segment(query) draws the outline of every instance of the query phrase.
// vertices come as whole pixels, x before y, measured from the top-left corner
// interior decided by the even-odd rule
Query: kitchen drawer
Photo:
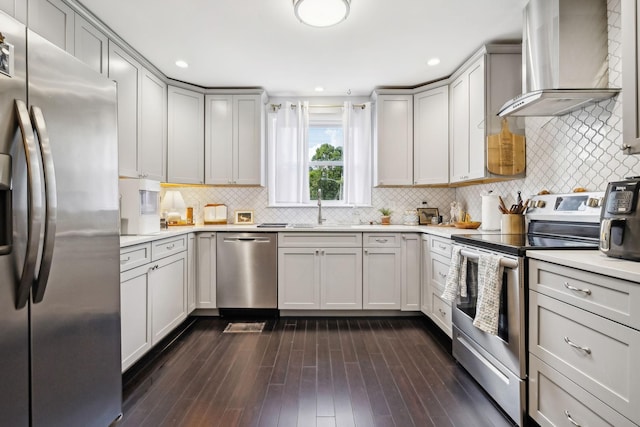
[[[363,246],[368,248],[375,247],[400,247],[401,241],[401,234],[397,233],[393,234],[379,233],[363,233]]]
[[[541,427],[564,426],[573,426],[569,417],[578,425],[585,426],[608,426],[631,427],[635,425],[616,411],[609,407],[567,378],[532,355],[529,361],[529,414]]]
[[[542,261],[529,259],[529,280],[530,288],[544,294],[600,315],[615,321],[640,330],[640,286],[634,283],[597,274]]]
[[[187,235],[186,234],[163,239],[152,242],[152,260],[154,261],[186,250],[187,246]]]
[[[319,247],[331,248],[346,247],[352,248],[357,247],[362,247],[362,233],[332,233],[316,232],[312,233],[282,232],[278,234],[278,247],[318,248]]]
[[[136,245],[123,248],[120,249],[120,271],[122,272],[151,262],[151,243]]]
[[[450,239],[442,238],[431,236],[430,249],[431,253],[434,253],[442,255],[449,259],[451,258],[452,248],[452,243]]]
[[[450,259],[444,257],[440,255],[432,254],[430,258],[431,258],[431,267],[430,271],[431,277],[431,283],[434,289],[440,292],[440,295],[444,291],[445,287],[446,279],[449,269],[450,263]]]
[[[640,359],[640,332],[573,306],[530,290],[529,351],[553,368],[561,372],[574,382],[634,422],[640,424],[640,372],[637,368],[637,364]],[[573,345],[582,346],[584,350],[573,347]]]
[[[444,301],[440,297],[440,293],[436,292],[433,292],[431,300],[432,300],[432,314],[431,318],[450,338],[452,335],[452,305]]]

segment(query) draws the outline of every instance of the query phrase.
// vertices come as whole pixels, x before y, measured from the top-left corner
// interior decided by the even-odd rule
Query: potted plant
[[[378,210],[382,215],[381,220],[381,224],[385,225],[389,225],[390,223],[390,215],[392,214],[392,210],[388,208],[382,208]]]

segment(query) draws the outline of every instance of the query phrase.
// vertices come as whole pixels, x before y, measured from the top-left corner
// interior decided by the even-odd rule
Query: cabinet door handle
[[[375,242],[381,243],[385,243],[389,240],[388,239],[384,239],[379,238],[375,239],[377,241]]]
[[[565,343],[566,343],[570,346],[584,352],[585,353],[589,355],[592,353],[591,349],[587,347],[583,347],[576,344],[572,342],[569,338],[565,336],[564,339]]]
[[[131,258],[129,257],[125,258],[127,259],[121,259],[121,264],[124,264],[128,262],[128,260],[129,262]]]
[[[582,289],[575,287],[571,285],[567,282],[564,282],[564,287],[572,291],[579,292],[583,293],[587,295],[591,295],[591,293],[592,293],[590,289]]]
[[[150,268],[149,270],[152,271],[156,270],[160,267],[157,264],[151,267]]]
[[[566,410],[565,409],[564,413],[567,418],[571,424],[572,422],[572,424],[577,427],[581,427],[581,425],[572,418],[570,413]]]
[[[445,278],[447,277],[447,274],[443,273],[439,271],[438,274],[440,277]]]
[[[366,248],[364,251],[365,256],[366,255],[368,255],[368,251]]]
[[[442,250],[446,250],[448,248],[444,245],[439,244],[438,247],[438,248]]]
[[[446,316],[446,312],[444,312],[440,307],[438,310],[441,315],[442,316]]]
[[[174,248],[175,246],[175,245],[173,242],[171,245],[167,245],[166,248],[168,250],[170,250]]]
[[[315,255],[318,256],[320,251],[316,249],[315,251]]]

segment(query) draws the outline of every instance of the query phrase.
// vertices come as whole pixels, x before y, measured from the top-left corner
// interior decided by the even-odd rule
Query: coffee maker
[[[640,188],[640,177],[630,177],[623,180],[609,183],[606,192],[601,214],[600,237],[599,251],[611,257],[640,261],[640,211],[638,207],[638,195]]]

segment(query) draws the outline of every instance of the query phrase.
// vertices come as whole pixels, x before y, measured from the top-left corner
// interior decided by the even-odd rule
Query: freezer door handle
[[[45,120],[41,109],[36,106],[31,106],[31,116],[38,138],[44,175],[45,199],[45,219],[44,224],[45,230],[42,257],[39,271],[34,284],[33,302],[38,303],[43,300],[46,287],[51,269],[55,238],[57,218],[57,191],[55,169],[51,152],[51,147]]]
[[[26,104],[20,100],[16,100],[15,104],[17,116],[23,142],[27,169],[28,205],[28,235],[23,269],[16,294],[16,309],[24,308],[28,300],[30,291],[34,281],[42,226],[42,189],[40,159],[35,142],[35,138]]]

